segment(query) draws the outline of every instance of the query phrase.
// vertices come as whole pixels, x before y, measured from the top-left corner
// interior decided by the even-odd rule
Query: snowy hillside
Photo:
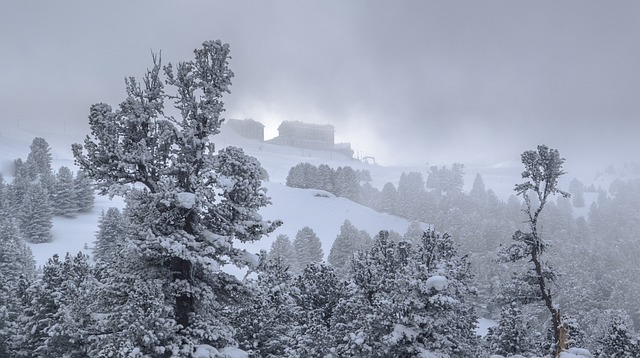
[[[371,209],[323,191],[289,188],[284,185],[288,171],[293,166],[303,161],[307,161],[315,164],[326,163],[333,167],[350,165],[355,168],[368,169],[381,187],[387,181],[397,181],[401,171],[377,166],[364,164],[335,153],[304,150],[243,139],[227,131],[215,139],[217,148],[233,145],[241,147],[250,155],[257,157],[269,174],[270,180],[264,183],[273,204],[260,211],[266,220],[282,220],[284,224],[269,236],[256,243],[244,245],[251,251],[269,250],[271,244],[277,235],[284,234],[293,239],[298,230],[306,226],[311,227],[321,240],[325,258],[344,221],[348,219],[358,228],[366,231],[373,236],[381,230],[393,230],[403,235],[410,223],[404,219],[394,216],[377,212]],[[54,217],[53,242],[41,244],[30,244],[38,265],[43,265],[54,253],[63,256],[67,252],[75,253],[79,251],[90,253],[95,234],[100,213],[111,207],[124,208],[123,199],[97,196],[94,208],[88,213],[79,214],[76,218]],[[51,147],[54,171],[61,166],[69,166],[75,171],[70,147],[72,143],[81,141],[82,136],[57,133],[42,133],[12,129],[0,132],[0,161],[3,165],[0,172],[7,180],[11,180],[11,168],[13,160],[19,157],[25,159],[29,151],[29,146],[34,137],[43,136]]]
[[[269,180],[264,183],[273,204],[260,211],[266,220],[280,219],[285,223],[268,237],[245,247],[251,251],[268,250],[277,234],[284,234],[293,239],[299,229],[309,225],[321,240],[325,258],[344,221],[348,219],[358,228],[366,231],[372,236],[383,230],[394,230],[402,235],[410,223],[405,219],[382,213],[322,191],[290,188],[285,186],[286,178],[290,168],[304,161],[314,165],[327,164],[332,167],[349,166],[355,169],[366,169],[371,173],[372,185],[380,189],[387,182],[397,184],[402,172],[418,171],[427,177],[428,163],[421,167],[387,167],[364,163],[337,153],[283,146],[242,138],[228,128],[223,127],[223,131],[213,139],[218,149],[231,145],[243,148],[246,153],[257,158],[268,172]],[[81,214],[74,219],[54,217],[53,238],[51,243],[31,245],[38,265],[43,265],[52,254],[63,255],[67,252],[90,251],[95,234],[100,213],[112,206],[122,208],[124,204],[121,198],[97,197],[92,212]],[[81,142],[83,138],[80,129],[65,133],[43,132],[13,128],[4,128],[0,133],[0,172],[6,180],[11,181],[13,160],[19,157],[25,159],[29,151],[29,146],[34,137],[39,136],[45,138],[51,147],[54,171],[64,165],[76,171],[70,148],[72,143]],[[489,167],[479,168],[465,167],[465,190],[469,189],[477,172],[481,173],[487,186],[503,199],[511,195],[514,183],[520,179],[518,166],[513,163],[504,163]],[[581,210],[576,210],[576,215],[586,215],[589,206],[597,197],[593,195],[587,195],[587,206]],[[599,178],[598,185],[606,185],[616,178],[610,174]]]

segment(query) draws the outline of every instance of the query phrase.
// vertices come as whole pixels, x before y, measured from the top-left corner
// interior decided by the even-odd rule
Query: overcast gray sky
[[[624,154],[630,161],[640,153],[640,2],[636,1],[344,1],[261,1],[3,1],[0,5],[0,123],[4,126],[62,127],[66,122],[67,130],[85,131],[89,106],[98,101],[116,105],[124,99],[124,76],[140,76],[150,64],[150,50],[162,51],[164,63],[190,59],[192,50],[208,39],[220,39],[231,44],[234,83],[226,100],[228,117],[251,117],[264,123],[272,136],[282,119],[334,124],[339,140],[349,141],[364,155],[372,155],[383,163],[491,163],[503,160],[519,160],[519,153],[543,143],[556,148],[571,162],[607,161],[607,156]]]

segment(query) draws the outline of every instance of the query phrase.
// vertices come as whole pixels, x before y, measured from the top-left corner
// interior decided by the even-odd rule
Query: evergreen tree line
[[[52,217],[57,216],[74,217],[77,213],[90,210],[94,203],[94,195],[92,181],[80,170],[76,175],[67,167],[61,166],[55,174],[51,167],[52,159],[49,146],[45,139],[37,137],[33,141],[26,161],[16,158],[14,177],[10,183],[6,183],[0,176],[0,207],[11,219],[15,220],[24,240],[33,243],[49,242],[51,239]]]
[[[334,169],[325,164],[321,164],[317,167],[309,163],[300,163],[290,169],[286,179],[286,185],[290,187],[308,189],[317,189],[324,190],[340,197],[344,197],[359,203],[361,182],[366,182],[371,180],[370,173],[366,170],[355,170],[349,166],[340,167]]]
[[[580,346],[593,352],[598,350],[598,341],[593,337],[603,337],[613,319],[626,323],[622,327],[633,337],[640,328],[640,298],[636,293],[640,291],[639,272],[633,258],[638,255],[637,237],[640,233],[640,222],[634,217],[640,210],[640,180],[615,180],[608,190],[583,185],[578,179],[572,179],[569,186],[570,198],[559,197],[555,200],[548,202],[540,217],[540,233],[552,252],[550,262],[557,274],[557,302],[564,308],[563,315],[575,322],[574,333]],[[378,196],[375,191],[370,202],[374,209],[410,219],[432,224],[437,228],[445,228],[454,237],[462,252],[468,253],[478,290],[477,305],[482,315],[500,320],[504,310],[513,313],[512,303],[516,297],[536,299],[537,294],[524,289],[504,265],[496,263],[507,238],[511,237],[514,231],[525,230],[526,217],[522,214],[526,204],[513,195],[505,202],[499,199],[491,189],[486,189],[482,178],[478,173],[469,192],[463,193],[463,171],[444,167],[437,170],[431,169],[426,182],[418,172],[403,174],[396,186],[388,182]],[[543,347],[547,336],[544,311],[539,305],[519,307],[530,320],[531,331],[537,332],[527,338],[528,343],[537,340],[536,346]],[[586,206],[585,197],[587,193],[599,197],[589,208],[587,217],[574,215],[574,209]],[[438,176],[444,172],[449,177],[455,177],[454,184],[443,187]]]
[[[310,250],[309,242],[319,243],[310,228],[299,230],[294,246],[310,262],[292,273],[282,256],[275,254],[277,243],[269,254],[262,253],[254,277],[239,282],[229,276],[224,283],[229,286],[217,293],[222,305],[218,306],[216,317],[221,327],[206,331],[215,339],[257,357],[368,357],[413,356],[429,352],[438,352],[452,356],[475,357],[479,340],[472,329],[477,318],[470,299],[473,295],[468,264],[457,253],[449,236],[426,231],[416,242],[394,241],[387,232],[381,232],[362,249],[355,251],[341,274],[332,265],[323,263],[321,249]],[[101,215],[92,260],[84,254],[51,257],[38,275],[34,274],[33,261],[24,244],[12,254],[24,260],[14,260],[1,287],[3,323],[0,332],[4,345],[0,346],[0,357],[105,357],[109,356],[144,357],[173,356],[178,351],[169,351],[180,327],[174,321],[159,278],[153,276],[138,277],[136,269],[144,269],[128,239],[138,228],[131,219],[133,212],[112,208]],[[2,236],[3,249],[9,246],[9,233]]]
[[[308,264],[293,263],[276,239],[269,253],[261,256],[256,275],[241,283],[228,276],[229,295],[217,296],[224,302],[215,316],[228,328],[211,331],[215,338],[256,357],[396,357],[436,354],[445,357],[487,357],[491,355],[545,355],[539,334],[521,305],[514,303],[503,308],[497,325],[484,339],[475,334],[476,312],[474,279],[465,256],[459,256],[451,237],[430,231],[422,232],[414,225],[401,237],[384,231],[372,238],[345,221],[329,255],[329,263],[322,263],[322,252],[310,228],[302,228],[296,236],[297,246],[307,253]],[[108,357],[161,357],[176,354],[170,348],[179,328],[172,318],[172,310],[166,303],[161,279],[153,276],[139,277],[135,270],[145,268],[127,238],[140,229],[130,219],[132,212],[111,208],[101,215],[92,259],[82,253],[51,258],[37,274],[32,256],[10,220],[0,219],[0,317],[0,357]],[[610,312],[599,336],[589,337],[576,325],[571,332],[574,345],[591,341],[599,357],[633,356],[638,353],[637,337],[625,312]],[[350,256],[341,251],[346,246],[353,249]],[[308,255],[314,245],[316,256]]]
[[[575,323],[573,333],[578,337],[588,337],[579,345],[596,352],[599,343],[592,337],[602,337],[614,318],[625,323],[624,327],[631,333],[640,329],[639,295],[640,287],[638,267],[632,264],[638,253],[636,238],[640,233],[640,223],[634,216],[640,209],[640,180],[614,181],[608,190],[585,184],[574,178],[569,185],[570,198],[560,197],[548,203],[540,218],[540,234],[548,243],[553,253],[550,260],[557,273],[557,301],[564,308],[563,317]],[[478,291],[475,301],[481,315],[500,321],[505,311],[513,313],[520,309],[529,320],[531,334],[526,340],[543,352],[547,338],[546,319],[542,306],[530,305],[511,307],[514,301],[534,300],[537,294],[523,287],[505,265],[498,262],[501,249],[515,231],[526,229],[526,217],[522,214],[526,204],[513,195],[503,202],[491,189],[486,188],[481,175],[477,174],[469,193],[463,191],[463,165],[455,164],[451,167],[431,167],[426,181],[420,172],[403,173],[397,185],[386,183],[381,191],[370,187],[366,183],[360,186],[359,202],[381,212],[385,212],[415,221],[431,223],[436,228],[445,228],[455,239],[460,251],[468,254]],[[599,197],[590,207],[587,217],[574,215],[574,209],[586,206],[585,194]],[[390,235],[400,237],[395,232]]]

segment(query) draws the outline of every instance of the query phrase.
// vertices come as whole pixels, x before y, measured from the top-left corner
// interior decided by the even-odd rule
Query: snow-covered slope
[[[324,163],[334,168],[347,165],[357,169],[367,169],[371,174],[373,186],[380,189],[387,182],[397,184],[402,172],[418,171],[427,177],[428,165],[417,167],[385,167],[361,162],[337,153],[289,147],[247,139],[239,136],[230,129],[223,127],[223,131],[213,139],[218,149],[232,145],[243,148],[246,153],[257,158],[269,174],[269,180],[264,183],[273,204],[261,211],[265,219],[273,220],[280,219],[285,223],[268,237],[258,242],[245,246],[253,251],[268,250],[277,234],[287,234],[292,240],[298,230],[306,226],[311,227],[322,241],[325,258],[345,219],[349,219],[357,228],[368,231],[372,236],[382,230],[393,230],[403,235],[409,223],[405,219],[377,212],[343,198],[339,198],[323,191],[289,188],[284,185],[290,168],[302,162],[308,162],[317,166]],[[91,212],[82,214],[73,219],[55,217],[53,231],[54,239],[52,243],[31,245],[39,266],[55,253],[63,255],[67,252],[90,251],[95,234],[100,213],[112,206],[121,208],[125,205],[120,198],[109,199],[104,197],[97,197],[95,206]],[[1,128],[0,133],[0,172],[7,180],[11,180],[13,159],[20,157],[26,159],[31,141],[37,136],[45,138],[51,147],[54,171],[62,165],[75,169],[70,148],[72,143],[81,142],[84,136],[80,130],[53,132],[43,132],[13,128]],[[486,187],[492,189],[504,200],[511,194],[514,183],[520,181],[519,168],[515,163],[502,164],[487,168],[465,168],[465,190],[469,189],[477,172],[482,174]]]
[[[306,226],[311,227],[321,240],[326,258],[343,222],[348,219],[358,228],[369,232],[372,236],[381,230],[393,230],[403,234],[410,223],[404,219],[390,215],[376,212],[371,209],[322,191],[290,188],[284,185],[289,169],[300,162],[306,161],[316,165],[326,163],[334,167],[348,165],[360,169],[367,168],[383,184],[387,181],[397,181],[401,172],[379,166],[368,165],[335,153],[305,150],[244,139],[226,130],[215,141],[218,148],[234,145],[243,148],[247,154],[257,157],[269,173],[270,180],[264,183],[272,202],[270,206],[260,211],[265,218],[271,220],[281,219],[284,223],[274,233],[258,242],[244,245],[248,249],[255,252],[269,249],[272,242],[278,234],[286,234],[293,240],[298,230]],[[89,253],[93,243],[100,213],[111,207],[124,208],[123,199],[117,197],[112,200],[106,197],[97,196],[95,206],[90,212],[81,214],[72,219],[59,217],[54,218],[53,241],[49,243],[30,245],[38,265],[44,264],[53,254],[64,255],[68,252],[74,253],[81,251]],[[37,136],[44,137],[51,146],[54,170],[64,165],[76,170],[70,149],[71,143],[82,141],[82,136],[59,133],[42,133],[15,129],[0,131],[0,163],[5,164],[0,170],[4,177],[10,180],[12,172],[11,165],[14,159],[19,157],[26,159],[31,141]]]
[[[375,211],[344,198],[337,197],[324,191],[316,190],[290,188],[278,183],[265,183],[268,193],[272,198],[273,205],[261,210],[262,215],[267,219],[281,219],[284,224],[268,237],[250,246],[251,247],[268,250],[275,237],[279,234],[286,234],[293,240],[298,230],[305,226],[310,227],[322,241],[322,247],[326,258],[333,242],[340,231],[340,227],[347,218],[355,227],[367,231],[373,236],[381,230],[393,230],[401,234],[405,232],[410,223],[405,219]]]

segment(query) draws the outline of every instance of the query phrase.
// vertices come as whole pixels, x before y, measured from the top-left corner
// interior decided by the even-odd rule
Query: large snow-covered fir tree
[[[160,57],[153,55],[153,64],[141,82],[132,77],[126,79],[127,97],[116,110],[104,103],[91,106],[89,120],[91,132],[82,145],[74,144],[73,151],[77,164],[96,184],[101,193],[113,195],[131,193],[135,184],[144,187],[128,197],[128,205],[133,207],[129,220],[137,229],[128,239],[135,248],[135,255],[144,262],[142,275],[153,277],[162,289],[178,331],[170,340],[164,340],[166,350],[175,356],[190,357],[197,351],[212,350],[234,344],[227,339],[233,331],[220,316],[220,304],[227,292],[228,275],[218,274],[220,265],[233,264],[243,267],[257,263],[257,257],[237,248],[235,243],[257,240],[277,227],[278,222],[264,221],[257,211],[270,202],[259,180],[264,174],[258,161],[245,155],[241,149],[230,147],[217,152],[209,138],[219,132],[222,121],[223,103],[220,98],[228,92],[233,74],[228,66],[229,45],[218,41],[205,41],[201,48],[194,50],[194,59],[162,67]],[[179,114],[176,118],[165,106],[165,101],[171,101]]]

